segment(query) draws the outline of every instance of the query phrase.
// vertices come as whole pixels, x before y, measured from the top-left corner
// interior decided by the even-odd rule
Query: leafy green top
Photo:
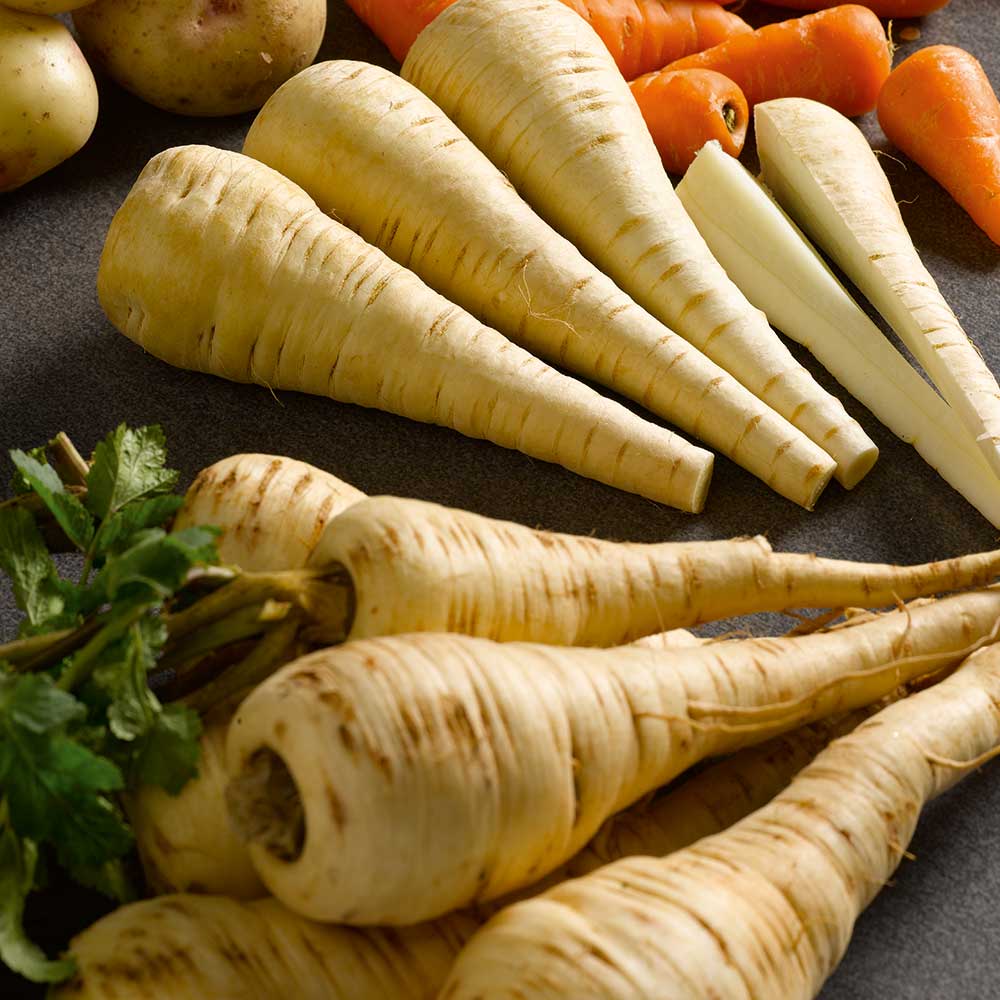
[[[146,679],[168,637],[160,612],[197,566],[217,562],[214,528],[191,528],[169,535],[164,527],[183,501],[170,493],[178,474],[166,468],[164,437],[159,427],[131,429],[121,425],[97,446],[83,483],[67,484],[42,449],[10,452],[17,471],[11,488],[49,513],[72,546],[83,555],[83,570],[77,582],[61,577],[29,505],[15,502],[0,505],[0,569],[10,578],[18,607],[23,611],[21,638],[42,637],[49,655],[37,663],[0,661],[0,959],[34,981],[59,981],[73,972],[72,960],[50,961],[26,936],[21,922],[25,903],[49,857],[78,881],[121,899],[129,892],[121,862],[133,840],[115,793],[148,782],[175,794],[197,771],[200,719],[181,704],[161,705]],[[60,657],[58,642],[66,629],[87,638]]]

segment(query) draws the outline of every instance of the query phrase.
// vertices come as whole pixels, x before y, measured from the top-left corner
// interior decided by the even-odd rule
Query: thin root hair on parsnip
[[[656,632],[756,612],[802,608],[879,607],[918,597],[991,583],[1000,573],[1000,552],[987,552],[929,564],[902,567],[818,558],[813,555],[773,552],[764,537],[702,542],[632,544],[547,532],[417,500],[375,496],[359,502],[332,520],[314,550],[311,566],[339,565],[351,580],[353,612],[348,637],[352,639],[402,633],[443,631],[479,635],[501,641],[522,640],[555,644],[613,646]]]
[[[641,308],[522,201],[508,180],[426,95],[394,73],[365,63],[343,60],[313,65],[283,85],[258,114],[244,142],[244,152],[276,169],[301,186],[319,205],[439,292],[540,358],[617,390],[742,465],[785,496],[810,509],[833,473],[835,463],[827,454],[720,367]]]
[[[217,542],[221,562],[234,564],[246,571],[297,569],[306,565],[329,520],[366,495],[361,491],[325,471],[307,463],[286,457],[260,454],[236,454],[201,470],[185,494],[184,504],[175,516],[174,531],[195,525],[213,525],[222,529]]]
[[[664,858],[634,858],[614,863],[504,910],[473,937],[456,962],[440,1000],[505,1000],[530,995],[534,1000],[570,996],[584,1000],[625,1000],[667,995],[673,1000],[744,1000],[748,997],[812,1000],[845,953],[858,915],[886,882],[904,856],[923,804],[996,753],[1000,740],[1000,645],[973,655],[953,676],[880,712],[828,747],[774,800],[733,827]]]
[[[765,311],[773,325],[787,336],[808,348],[842,385],[896,435],[913,446],[926,461],[994,525],[1000,528],[1000,483],[981,450],[957,414],[889,341],[859,306],[763,185],[714,141],[702,149],[676,189],[677,194],[716,257],[752,303]]]
[[[762,313],[750,305],[711,254],[675,195],[633,96],[602,42],[586,22],[558,0],[459,0],[445,10],[420,34],[403,64],[401,75],[429,96],[508,177],[526,201],[652,315],[685,338],[815,442],[837,462],[837,479],[847,487],[855,485],[874,463],[878,449],[837,400],[821,389],[778,339]]]
[[[99,300],[112,323],[146,350],[173,364],[243,382],[265,382],[273,388],[303,391],[435,423],[545,459],[597,480],[691,512],[702,509],[712,471],[713,456],[552,369],[436,293],[355,234],[323,214],[306,193],[271,168],[235,152],[187,145],[161,152],[148,163],[110,226],[98,274]]]
[[[356,641],[300,658],[265,681],[241,704],[228,735],[227,760],[232,779],[226,792],[232,817],[250,843],[252,861],[271,892],[298,912],[317,919],[365,924],[410,924],[467,904],[493,899],[543,877],[578,851],[607,818],[702,760],[765,740],[793,727],[875,702],[912,677],[951,666],[994,632],[1000,612],[1000,589],[959,594],[904,613],[892,612],[854,628],[802,637],[737,641],[671,651],[627,647],[599,650],[509,643],[445,634],[424,634]],[[700,703],[752,709],[787,704],[795,706],[731,732],[725,723],[701,724],[688,707]],[[807,712],[799,705],[813,691]]]
[[[792,98],[767,102],[755,108],[755,132],[763,179],[782,206],[847,275],[879,311],[917,359],[978,444],[995,473],[1000,474],[1000,387],[975,344],[971,341],[922,262],[907,231],[887,177],[863,134],[853,122],[826,106],[813,101]]]

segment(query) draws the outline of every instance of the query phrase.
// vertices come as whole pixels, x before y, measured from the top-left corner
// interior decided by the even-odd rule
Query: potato
[[[47,171],[78,151],[91,135],[97,118],[98,96],[93,74],[68,30],[54,19],[0,7],[0,192],[14,189]]]
[[[91,2],[91,0],[3,0],[4,7],[10,7],[16,10],[22,10],[27,14],[64,14],[69,10],[73,10]]]
[[[28,13],[55,15],[76,9],[92,1],[93,0],[4,0],[3,6]]]
[[[162,109],[188,115],[226,115],[259,108],[277,87],[313,61],[323,37],[326,18],[326,0],[98,0],[73,13],[74,21],[85,50],[117,83],[146,101]]]

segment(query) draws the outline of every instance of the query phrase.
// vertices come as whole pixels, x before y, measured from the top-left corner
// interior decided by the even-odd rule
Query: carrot
[[[213,525],[221,529],[217,544],[221,562],[235,564],[245,571],[295,569],[305,566],[328,521],[353,503],[364,498],[363,493],[329,473],[303,462],[280,456],[241,454],[224,459],[201,471],[188,490],[173,525],[175,531],[194,525]]]
[[[764,740],[802,724],[875,701],[910,679],[942,669],[997,635],[1000,590],[970,592],[834,632],[781,639],[748,639],[673,651],[620,647],[610,651],[503,643],[452,635],[414,635],[354,642],[301,657],[262,683],[241,705],[230,728],[226,751],[232,779],[226,791],[231,814],[250,845],[251,859],[268,888],[289,907],[310,918],[363,924],[409,924],[476,901],[491,900],[544,876],[578,851],[607,818],[702,759]]]
[[[662,859],[634,858],[618,862],[503,911],[472,938],[456,962],[440,1000],[494,1000],[529,995],[535,1000],[568,996],[623,1000],[639,997],[704,998],[780,997],[784,1000],[813,1000],[846,951],[856,919],[905,857],[922,805],[974,770],[1000,747],[1000,647],[994,646],[970,658],[956,674],[936,686],[890,706],[829,747],[771,802],[730,829]]]
[[[562,0],[565,4],[590,23],[610,51],[625,78],[632,79],[691,53],[713,46],[734,35],[751,31],[742,19],[709,0]],[[403,61],[418,34],[454,0],[348,0],[348,5],[385,45],[399,62]]]
[[[937,45],[922,49],[902,62],[889,76],[878,100],[878,120],[889,140],[945,187],[995,243],[1000,244],[1000,102],[979,61],[971,54],[955,46]]]
[[[273,170],[240,154],[195,145],[159,153],[146,167],[110,226],[98,274],[98,297],[111,322],[141,346],[172,364],[246,382],[310,392],[433,422],[549,460],[596,479],[690,511],[702,508],[712,470],[712,455],[647,422],[581,384],[554,371],[425,286],[417,277],[323,213],[302,190]]]
[[[898,334],[950,404],[996,474],[1000,474],[1000,386],[974,343],[970,340],[921,261],[904,223],[887,177],[860,129],[834,110],[811,100],[785,99],[764,103],[755,110],[755,130],[763,180],[783,207],[850,278]]]
[[[921,17],[945,7],[951,0],[863,0],[861,5],[867,7],[880,17],[887,18]],[[813,11],[837,6],[841,0],[767,0],[774,6],[798,10]]]
[[[395,74],[364,63],[337,60],[310,67],[283,86],[262,109],[245,140],[244,152],[269,165],[303,188],[325,210],[452,301],[538,357],[618,391],[739,463],[787,498],[810,508],[828,480],[834,465],[822,449],[767,406],[737,380],[635,304],[614,283],[538,217],[515,192],[506,178],[426,96]]]
[[[644,75],[631,83],[630,87],[667,171],[682,175],[693,161],[696,154],[706,143],[714,139],[720,143],[724,151],[737,158],[740,154],[745,140],[748,121],[748,106],[742,91],[733,81],[719,73],[707,70],[672,71],[664,70]]]
[[[804,97],[825,103],[848,116],[859,116],[875,108],[879,92],[890,71],[891,57],[888,40],[879,19],[869,8],[848,3],[797,19],[765,26],[750,34],[733,38],[713,48],[684,58],[670,65],[669,69],[711,69],[728,76],[741,87],[751,108],[761,102],[784,97]]]
[[[405,61],[401,74],[425,92],[511,180],[522,196],[639,304],[694,345],[814,441],[838,462],[837,479],[850,488],[871,468],[878,451],[837,400],[825,393],[792,357],[760,312],[751,306],[715,260],[678,201],[629,89],[592,28],[556,0],[458,0],[423,31]]]

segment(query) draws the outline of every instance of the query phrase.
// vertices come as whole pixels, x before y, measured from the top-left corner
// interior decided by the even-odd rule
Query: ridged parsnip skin
[[[176,796],[157,786],[146,784],[129,796],[127,810],[148,886],[157,894],[171,892],[213,892],[241,899],[254,899],[268,894],[251,863],[246,847],[230,821],[224,806],[224,790],[228,776],[225,767],[225,746],[227,731],[235,705],[226,705],[218,708],[205,719],[201,737],[197,776],[188,782]]]
[[[410,928],[358,930],[340,926],[319,925],[294,915],[272,899],[246,903],[219,896],[174,895],[145,900],[119,908],[74,938],[70,946],[79,966],[75,977],[51,991],[49,1000],[273,1000],[278,996],[298,1000],[434,1000],[460,947],[478,925],[474,917],[460,913]]]
[[[712,470],[712,455],[639,418],[576,381],[561,375],[428,288],[412,273],[321,212],[305,192],[272,169],[240,154],[199,145],[163,151],[149,162],[113,220],[102,255],[98,278],[99,300],[112,323],[142,347],[169,363],[241,381],[312,393],[440,424],[551,461],[606,483],[691,512],[702,508]]]
[[[1000,745],[1000,646],[978,653],[948,680],[887,708],[826,749],[777,798],[730,829],[662,859],[643,857],[620,861],[502,912],[472,939],[455,964],[440,1000],[541,1000],[571,996],[576,1000],[682,1000],[772,998],[811,1000],[844,955],[856,918],[897,868],[924,803],[970,771],[940,761],[972,761]]]
[[[831,458],[725,371],[638,306],[529,208],[502,174],[428,97],[395,74],[363,62],[341,61],[313,65],[280,88],[259,113],[244,143],[244,152],[278,170],[305,189],[322,208],[427,282],[430,286],[539,357],[615,389],[741,464],[783,495],[810,509],[835,470]]]
[[[787,215],[743,166],[714,142],[705,145],[675,190],[710,248],[752,303],[764,310],[776,328],[808,348],[839,382],[900,438],[913,445],[920,455],[993,524],[1000,528],[1000,483],[985,457],[955,411],[936,393],[860,308]]]
[[[95,80],[86,60],[69,31],[53,18],[9,9],[0,4],[0,193],[15,189],[53,168],[80,150],[89,139],[97,120],[99,99]]]
[[[174,530],[196,525],[212,524],[223,529],[217,543],[221,562],[239,565],[245,571],[298,569],[306,565],[328,522],[352,504],[364,498],[364,493],[333,475],[307,463],[281,456],[249,453],[230,456],[202,470],[186,492],[184,503],[174,520]]]
[[[974,437],[994,471],[1000,475],[1000,387],[981,355],[966,334],[919,257],[903,221],[887,177],[863,134],[851,121],[829,107],[813,101],[791,98],[766,102],[755,108],[755,132],[763,179],[780,204],[868,298],[910,350]]]
[[[330,523],[312,555],[311,566],[340,563],[353,581],[355,612],[348,638],[353,639],[410,632],[461,632],[503,641],[518,640],[577,646],[614,646],[656,632],[749,613],[799,608],[880,607],[903,600],[992,582],[1000,572],[1000,550],[909,567],[825,559],[809,554],[774,553],[764,538],[648,544],[618,543],[587,537],[537,531],[520,525],[413,499],[374,497],[358,502]]]
[[[418,37],[402,66],[401,75],[427,94],[509,178],[523,197],[638,303],[692,343],[836,459],[838,480],[850,488],[869,470],[878,450],[838,401],[820,388],[784,347],[761,312],[750,305],[714,259],[675,195],[634,98],[604,45],[585,20],[557,0],[460,0],[441,13]]]
[[[243,701],[230,728],[227,749],[229,810],[250,839],[251,859],[271,893],[297,912],[315,919],[363,924],[410,924],[470,903],[489,900],[543,877],[578,851],[609,817],[702,759],[760,742],[791,728],[876,701],[900,684],[953,663],[997,632],[1000,591],[974,591],[843,630],[802,637],[735,641],[676,651],[625,648],[590,650],[491,641],[454,635],[426,634],[354,642],[301,657],[265,681]],[[292,806],[301,803],[301,825]]]

